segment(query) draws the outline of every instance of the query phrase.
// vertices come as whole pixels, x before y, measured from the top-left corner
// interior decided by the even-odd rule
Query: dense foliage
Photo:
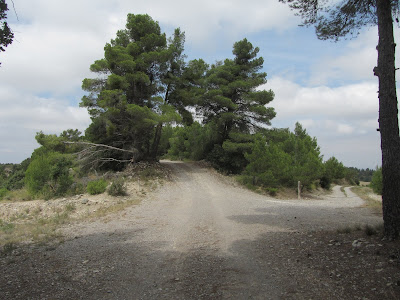
[[[37,132],[36,139],[40,147],[34,150],[31,157],[20,165],[6,168],[0,168],[0,196],[24,185],[32,196],[49,198],[87,191],[91,194],[104,193],[108,184],[102,179],[89,182],[88,172],[103,170],[118,170],[141,160],[156,160],[162,156],[182,160],[208,160],[216,169],[229,174],[238,174],[242,183],[252,187],[260,187],[274,194],[282,187],[296,188],[299,180],[305,189],[311,189],[320,185],[328,190],[331,183],[344,179],[353,184],[357,182],[358,170],[347,168],[333,156],[324,162],[316,138],[311,137],[300,123],[296,123],[294,130],[271,128],[271,121],[275,116],[275,110],[268,106],[274,98],[272,90],[263,90],[259,87],[266,83],[266,73],[262,71],[264,59],[258,56],[259,48],[253,46],[246,38],[233,44],[233,56],[210,66],[201,59],[186,62],[183,52],[185,36],[178,28],[169,39],[161,30],[158,23],[147,15],[128,14],[126,28],[117,32],[116,37],[104,46],[104,58],[94,62],[89,69],[98,77],[84,79],[82,86],[87,93],[82,99],[81,106],[86,107],[91,115],[92,122],[83,136],[78,130],[69,129],[59,135]],[[126,189],[123,179],[113,180],[108,192],[112,195],[125,195]]]
[[[377,168],[373,174],[371,182],[371,186],[373,190],[376,194],[382,195],[383,184],[382,173],[382,168]]]
[[[147,15],[138,15],[128,14],[126,30],[118,30],[116,38],[107,43],[104,49],[104,58],[97,61],[90,66],[91,71],[98,74],[97,78],[84,80],[81,88],[90,93],[82,98],[81,106],[87,107],[92,118],[92,123],[86,131],[87,138],[92,142],[105,144],[124,149],[136,150],[135,162],[142,159],[155,159],[158,153],[163,124],[181,120],[181,115],[187,115],[182,98],[177,96],[180,77],[183,71],[183,51],[184,35],[179,29],[175,30],[173,37],[167,40],[166,35],[161,30],[157,22]],[[124,160],[131,159],[129,152],[121,152],[109,151],[103,154],[118,160]]]
[[[170,141],[169,158],[182,160],[187,159],[197,160],[206,158],[215,167],[223,172],[241,174],[240,179],[245,185],[260,186],[268,189],[282,187],[296,187],[299,180],[304,188],[310,189],[320,183],[325,188],[329,188],[331,182],[346,178],[349,182],[356,183],[357,179],[355,174],[347,169],[337,159],[333,157],[324,162],[316,139],[309,136],[300,123],[296,123],[294,133],[287,129],[267,129],[259,130],[257,134],[231,133],[226,141],[221,145],[215,144],[218,140],[218,133],[215,129],[217,125],[210,123],[203,125],[196,122],[189,126],[175,128],[174,133]],[[327,179],[329,184],[323,185],[323,178]]]
[[[72,192],[71,188],[74,181],[71,172],[74,162],[74,156],[72,154],[82,149],[79,145],[67,144],[64,142],[76,142],[82,140],[81,133],[77,130],[70,129],[65,131],[58,136],[54,134],[47,135],[42,132],[37,133],[35,138],[41,146],[33,151],[29,165],[26,170],[24,180],[27,188],[31,195],[35,197],[40,196],[47,198],[66,195],[67,193]]]

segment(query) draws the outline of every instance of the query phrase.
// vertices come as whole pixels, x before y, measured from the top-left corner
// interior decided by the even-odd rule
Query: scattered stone
[[[360,240],[354,240],[352,243],[352,247],[357,248],[361,247],[362,243],[362,241]]]

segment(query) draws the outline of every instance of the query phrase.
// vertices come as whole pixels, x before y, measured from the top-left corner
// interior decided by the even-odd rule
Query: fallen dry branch
[[[123,149],[103,144],[99,144],[87,142],[77,142],[65,141],[64,144],[70,144],[86,146],[84,149],[74,154],[78,156],[78,159],[84,168],[91,165],[91,168],[98,167],[108,162],[127,163],[134,163],[139,152],[135,149],[131,150]],[[113,157],[107,156],[107,149],[117,151],[128,153],[132,154],[129,159],[118,159]]]

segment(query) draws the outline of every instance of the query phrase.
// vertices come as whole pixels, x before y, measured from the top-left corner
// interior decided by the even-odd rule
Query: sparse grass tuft
[[[160,176],[161,174],[159,170],[152,166],[151,166],[144,169],[139,172],[139,175],[142,180],[148,180],[153,179]]]
[[[336,229],[337,233],[342,234],[349,234],[353,232],[354,231],[359,231],[363,230],[364,231],[366,235],[370,236],[375,235],[383,231],[383,224],[374,225],[374,226],[367,224],[363,226],[359,225],[361,224],[357,224],[353,226],[347,226],[340,228]]]
[[[119,201],[115,204],[111,206],[107,207],[103,207],[99,209],[90,216],[88,217],[100,218],[98,217],[103,217],[109,214],[116,213],[125,209],[126,208],[140,203],[140,201],[139,199],[135,199],[133,200],[123,201]]]
[[[114,196],[126,196],[127,194],[127,188],[126,188],[124,180],[122,178],[118,178],[114,180],[108,190],[108,194]]]
[[[8,233],[12,232],[13,231],[15,226],[13,225],[15,224],[4,222],[4,221],[0,219],[0,231],[2,231],[2,232],[7,234]]]
[[[73,203],[68,203],[65,208],[66,212],[74,212],[76,209],[76,205]]]
[[[32,196],[31,196],[26,188],[24,188],[22,189],[9,191],[3,198],[3,200],[12,201],[28,201],[32,200]]]
[[[5,244],[4,245],[2,251],[1,251],[3,255],[8,255],[12,253],[12,251],[16,249],[17,248],[13,242],[9,242]]]

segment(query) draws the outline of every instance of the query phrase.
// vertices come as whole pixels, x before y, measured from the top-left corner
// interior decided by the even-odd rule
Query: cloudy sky
[[[260,54],[265,60],[264,71],[268,73],[268,82],[264,88],[273,90],[276,96],[271,105],[277,110],[277,116],[273,121],[273,126],[294,128],[295,121],[302,123],[309,133],[317,138],[325,159],[335,156],[347,166],[363,168],[373,168],[380,163],[380,137],[376,130],[378,123],[377,79],[371,71],[376,64],[377,29],[373,27],[362,32],[357,39],[335,42],[317,40],[313,28],[298,27],[300,19],[294,16],[288,7],[277,0],[205,0],[201,1],[175,0],[14,0],[16,14],[13,9],[11,0],[5,0],[9,4],[8,21],[15,34],[15,40],[0,56],[0,163],[12,162],[17,163],[30,156],[34,148],[38,147],[34,138],[36,132],[59,133],[68,128],[77,128],[82,131],[91,123],[85,109],[78,108],[82,96],[81,83],[84,78],[93,76],[88,69],[92,62],[103,57],[103,46],[114,37],[117,30],[124,28],[127,13],[141,14],[146,13],[159,22],[163,31],[170,35],[177,26],[186,32],[185,52],[189,59],[202,58],[209,63],[232,57],[232,44],[246,37],[255,46],[260,47]],[[400,31],[396,29],[397,37]]]

